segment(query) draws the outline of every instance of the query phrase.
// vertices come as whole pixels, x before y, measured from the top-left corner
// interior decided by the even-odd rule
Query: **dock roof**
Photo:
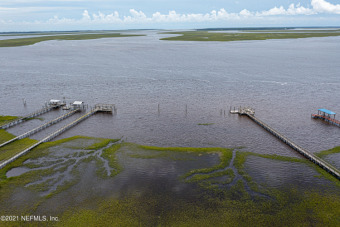
[[[61,101],[60,100],[52,99],[50,100],[51,104],[52,102],[56,103]]]
[[[332,111],[325,109],[317,109],[320,111],[331,115],[335,115],[336,113]]]
[[[74,101],[73,105],[81,105],[85,102],[82,101]]]

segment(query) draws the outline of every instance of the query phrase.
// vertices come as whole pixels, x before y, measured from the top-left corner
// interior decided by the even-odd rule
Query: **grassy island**
[[[291,31],[287,32],[285,30],[273,32],[269,30],[265,32],[259,32],[255,31],[247,32],[217,32],[203,31],[199,30],[197,31],[171,32],[163,33],[164,34],[178,34],[179,36],[163,38],[160,40],[181,41],[237,41],[256,40],[279,39],[293,39],[302,38],[321,37],[340,36],[340,31],[338,30],[321,32],[310,31],[300,32],[295,32]]]
[[[36,43],[44,41],[57,40],[88,40],[92,39],[111,38],[122,37],[143,36],[141,35],[126,34],[116,33],[107,33],[101,34],[103,33],[99,34],[70,34],[64,35],[66,34],[55,35],[37,36],[33,37],[21,38],[10,39],[0,40],[0,47],[12,47],[23,46],[32,45]]]

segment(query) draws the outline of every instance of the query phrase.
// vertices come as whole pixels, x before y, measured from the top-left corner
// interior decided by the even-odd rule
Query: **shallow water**
[[[331,185],[329,181],[323,178],[314,177],[320,175],[314,168],[303,163],[299,163],[283,161],[274,160],[253,156],[249,156],[245,164],[246,171],[256,183],[264,186],[268,186],[276,188],[287,188],[296,186],[302,189],[313,188],[330,187]]]
[[[22,175],[22,174],[27,172],[31,170],[30,169],[26,167],[16,167],[18,168],[14,168],[10,170],[6,173],[6,176],[7,178],[12,177],[18,176]]]
[[[158,193],[166,191],[172,194],[185,198],[189,198],[198,195],[194,184],[189,184],[179,179],[182,175],[193,169],[210,167],[219,163],[219,156],[217,153],[207,154],[203,154],[180,152],[179,153],[168,151],[169,156],[154,158],[147,157],[147,155],[156,155],[160,152],[140,149],[133,147],[125,146],[119,150],[116,156],[118,162],[122,167],[122,171],[117,176],[109,177],[113,168],[109,166],[107,160],[102,157],[102,151],[112,145],[112,143],[96,151],[82,149],[92,144],[99,141],[91,140],[79,139],[52,147],[48,149],[47,155],[34,159],[28,159],[23,165],[35,165],[31,168],[23,167],[14,168],[7,172],[7,177],[13,177],[34,171],[39,177],[32,181],[24,185],[24,189],[36,191],[35,196],[42,198],[47,195],[54,192],[67,183],[75,181],[75,185],[68,190],[64,190],[42,205],[38,210],[44,213],[49,213],[59,212],[68,207],[75,207],[81,205],[89,199],[95,204],[97,198],[122,198],[132,196],[140,196],[151,192]],[[20,196],[20,193],[28,193],[22,190],[17,192],[13,192],[13,196]],[[24,201],[22,205],[18,205],[18,210],[27,204]],[[51,172],[35,172],[42,170],[54,170]],[[91,157],[95,158],[89,162],[85,160]],[[98,176],[98,170],[103,167],[104,168]],[[141,157],[134,157],[133,154],[142,155]]]

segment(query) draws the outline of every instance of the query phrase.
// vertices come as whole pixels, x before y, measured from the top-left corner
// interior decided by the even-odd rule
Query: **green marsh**
[[[273,155],[266,155],[229,148],[158,147],[128,143],[118,140],[78,136],[42,144],[0,171],[0,205],[2,214],[43,214],[57,216],[60,222],[42,223],[54,226],[170,226],[223,226],[227,223],[232,226],[336,226],[340,224],[340,199],[339,186],[334,181],[326,179],[333,189],[320,190],[318,184],[312,189],[300,190],[292,184],[279,188],[258,186],[258,182],[253,180],[245,167],[245,163],[249,156],[255,156],[274,162],[294,163],[312,168],[319,168],[302,159]],[[19,175],[8,177],[9,173],[17,168],[24,168],[25,172]],[[19,203],[12,202],[20,195],[24,199]],[[8,223],[18,225],[29,224],[24,222]],[[116,190],[122,186],[122,190]]]
[[[3,125],[4,125],[18,118],[19,117],[13,116],[4,116],[0,115],[0,126]]]
[[[135,35],[115,33],[107,33],[103,34],[77,34],[63,35],[65,34],[57,35],[41,36],[25,38],[20,38],[10,39],[0,40],[0,47],[12,47],[23,46],[32,45],[39,42],[54,40],[86,40],[95,39],[108,38],[125,37],[142,36],[140,35]]]
[[[282,33],[276,32],[272,32],[269,30],[266,32],[262,32],[260,33],[255,31],[251,32],[242,32],[230,33],[202,31],[194,31],[174,32],[162,33],[165,34],[178,34],[179,36],[164,38],[160,40],[181,41],[237,41],[256,40],[279,39],[291,39],[304,38],[321,37],[340,36],[340,31],[311,32],[280,32]]]

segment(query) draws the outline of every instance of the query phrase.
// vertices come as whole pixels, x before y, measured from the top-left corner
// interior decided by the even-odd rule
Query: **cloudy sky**
[[[340,26],[340,0],[264,0],[258,1],[248,0],[136,0],[0,0],[0,32],[11,31],[73,30],[94,29],[123,29],[156,28],[168,29],[222,27],[259,27],[282,26]]]

